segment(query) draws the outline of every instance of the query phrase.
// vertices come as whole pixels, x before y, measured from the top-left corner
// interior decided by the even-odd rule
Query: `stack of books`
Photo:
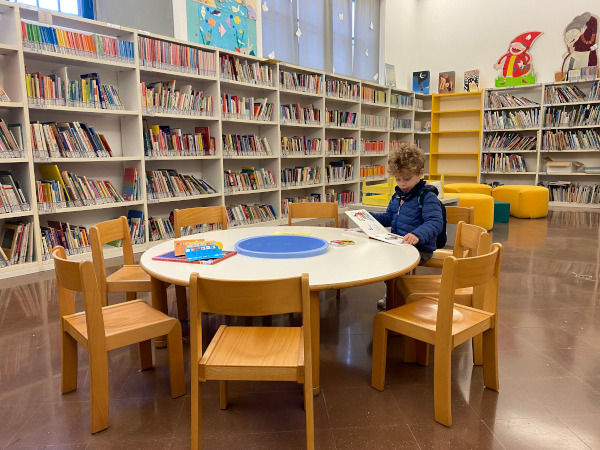
[[[379,116],[370,114],[361,114],[361,128],[375,128],[385,130],[388,124],[387,117],[383,116]]]
[[[311,155],[318,156],[322,155],[322,140],[319,138],[312,138],[304,136],[298,136],[290,137],[282,136],[281,139],[281,157]]]
[[[216,140],[210,137],[210,128],[203,126],[194,128],[194,133],[183,133],[181,129],[177,128],[172,128],[167,125],[149,125],[147,120],[143,119],[143,125],[144,147],[146,157],[173,156],[215,156]]]
[[[316,202],[321,202],[321,194],[314,193],[309,196],[289,197],[283,198],[281,204],[281,210],[282,216],[287,217],[289,213],[289,203]]]
[[[85,226],[70,225],[69,223],[49,220],[47,226],[41,226],[42,260],[47,260],[51,258],[51,253],[53,248],[58,245],[64,247],[67,255],[70,256],[89,252],[91,251],[88,236],[88,232]]]
[[[484,127],[485,131],[492,130],[523,128],[531,128],[538,127],[540,111],[537,109],[530,109],[532,110],[506,111],[486,111],[484,115]]]
[[[395,93],[391,93],[390,98],[390,105],[394,107],[398,107],[405,108],[409,109],[413,107],[414,101],[413,97],[411,96],[400,94]]]
[[[150,83],[141,82],[140,86],[142,106],[142,112],[145,114],[154,114],[158,113],[203,116],[213,116],[213,97],[204,95],[203,91],[195,91],[191,85],[185,85],[178,89],[175,88],[176,84],[176,80]]]
[[[266,137],[260,137],[256,135],[246,135],[222,134],[223,144],[223,157],[240,156],[270,156],[272,153],[268,141]]]
[[[272,221],[276,220],[277,217],[274,209],[271,205],[265,204],[248,205],[242,204],[240,205],[232,205],[227,207],[228,221],[228,226],[233,227],[243,225],[247,225]]]
[[[542,150],[600,150],[600,135],[595,129],[588,129],[587,130],[567,131],[567,132],[560,130],[555,131],[551,130],[544,130],[542,138]]]
[[[357,128],[357,114],[352,112],[345,111],[331,110],[326,110],[325,120],[326,126],[336,126],[352,128]]]
[[[365,86],[361,86],[361,102],[365,103],[386,104],[387,101],[386,96],[387,93],[385,91],[381,91]]]
[[[225,193],[229,193],[256,190],[273,189],[277,187],[277,183],[272,170],[262,168],[246,167],[239,171],[225,170],[224,175],[224,181]]]
[[[386,148],[385,141],[376,141],[378,140],[368,141],[361,138],[361,154],[365,155],[382,154],[386,153]],[[399,142],[398,140],[393,142]]]
[[[524,97],[516,97],[510,94],[506,93],[489,92],[486,103],[487,108],[519,107],[521,106],[525,107],[532,106],[540,106],[539,103],[533,101]]]
[[[149,217],[149,223],[150,241],[153,242],[161,240],[174,239],[174,231],[172,222],[167,218],[157,218]]]
[[[81,80],[70,80],[67,92],[67,106],[74,107],[82,107],[98,109],[123,110],[124,107],[117,90],[114,86],[101,84],[99,77],[97,73],[81,74]]]
[[[390,121],[391,130],[398,131],[396,130],[407,131],[409,132],[412,131],[413,123],[412,119],[405,119],[397,117],[392,117],[391,116]]]
[[[335,182],[339,182],[352,181],[353,177],[353,162],[349,160],[343,160],[341,161],[331,161],[325,166],[327,179],[327,183]]]
[[[213,194],[217,192],[213,187],[204,180],[191,175],[179,174],[175,169],[159,169],[146,171],[148,199],[156,201],[160,199]]]
[[[64,122],[58,123],[54,122],[42,123],[38,122],[31,122],[31,129],[33,152],[34,158],[40,160],[45,160],[49,158],[99,158],[112,157],[112,150],[103,134],[96,133],[93,127],[81,122]]]
[[[484,139],[483,146],[484,150],[491,151],[489,150],[528,151],[535,151],[537,143],[537,136],[522,136],[516,133],[495,133],[486,135]]]
[[[299,186],[312,185],[321,183],[321,170],[320,166],[309,166],[305,167],[299,166],[301,167],[289,168],[283,168],[281,171],[281,184],[282,188]]]
[[[2,227],[0,241],[0,267],[3,267],[32,262],[33,260],[33,248],[34,244],[33,233],[34,224],[30,222],[26,223],[21,222],[17,223],[9,222],[5,222]]]
[[[349,82],[344,80],[328,79],[326,82],[326,93],[327,97],[335,98],[339,98],[358,101],[359,99],[359,84],[353,84]]]
[[[141,185],[138,172],[136,168],[126,168],[125,170],[123,182],[122,195],[124,201],[134,201],[141,200]]]
[[[0,158],[20,158],[24,157],[23,146],[23,139],[22,128],[20,124],[7,125],[2,118],[0,120]]]
[[[64,80],[57,74],[53,74],[45,76],[40,72],[29,74],[27,72],[25,81],[28,99],[28,104],[36,106],[66,106],[65,90],[64,85]]]
[[[220,71],[222,79],[267,86],[274,86],[272,66],[258,63],[260,62],[249,63],[247,59],[242,61],[237,57],[225,54],[220,55]]]
[[[346,138],[335,138],[327,139],[327,148],[326,155],[354,155],[358,154],[358,141],[352,137]]]
[[[271,121],[273,110],[273,103],[267,103],[267,98],[241,97],[234,95],[223,93],[221,96],[221,105],[223,118],[228,119],[238,119],[262,121]]]
[[[321,75],[280,71],[280,89],[312,93],[318,96],[321,92],[323,79]]]
[[[188,46],[169,42],[143,36],[138,37],[140,65],[144,67],[215,77],[216,73],[216,53],[205,51]]]
[[[386,175],[386,167],[382,165],[365,165],[360,167],[360,175],[361,179],[379,178]]]
[[[588,105],[581,105],[578,107],[573,107],[570,110],[558,108],[547,108],[545,114],[544,123],[544,127],[562,127],[585,126],[591,126],[600,125],[600,106],[587,104]]]
[[[315,108],[312,104],[303,108],[300,104],[294,105],[289,104],[287,105],[281,105],[281,120],[283,124],[289,123],[300,124],[312,124],[319,125],[321,122],[320,110]]]
[[[0,213],[9,213],[25,211],[30,211],[31,209],[30,205],[18,181],[15,179],[10,171],[2,170],[0,172]]]
[[[337,202],[340,207],[344,207],[350,204],[355,203],[355,196],[353,191],[345,190],[336,193],[333,189],[326,189],[325,200],[327,202]]]

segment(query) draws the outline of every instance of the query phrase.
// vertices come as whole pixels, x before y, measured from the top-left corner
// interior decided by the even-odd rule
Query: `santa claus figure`
[[[505,80],[499,84],[504,84],[507,78],[515,78],[522,77],[523,83],[527,83],[525,76],[532,72],[531,58],[528,51],[533,43],[543,32],[528,32],[520,35],[513,39],[510,45],[507,53],[502,56],[494,66],[495,69],[500,69],[502,66],[502,76]]]

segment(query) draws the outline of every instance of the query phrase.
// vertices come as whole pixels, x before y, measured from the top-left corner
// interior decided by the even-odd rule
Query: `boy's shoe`
[[[386,296],[385,296],[377,301],[377,308],[380,310],[386,310],[386,302],[387,304]]]

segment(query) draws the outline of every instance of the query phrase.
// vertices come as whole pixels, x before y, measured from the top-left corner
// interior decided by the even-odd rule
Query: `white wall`
[[[566,51],[563,39],[564,28],[576,16],[587,11],[600,17],[600,1],[596,0],[507,0],[501,1],[479,0],[387,0],[385,15],[385,62],[395,65],[398,88],[412,88],[412,71],[429,70],[431,74],[431,92],[436,93],[439,72],[455,70],[457,91],[462,91],[463,75],[465,70],[480,69],[480,87],[491,87],[499,73],[492,65],[507,52],[509,44],[514,37],[528,31],[540,31],[544,33],[534,43],[530,52],[538,82],[553,81],[555,72],[559,71],[562,63],[562,56]]]
[[[100,21],[116,24],[168,36],[173,36],[173,9],[171,5],[171,0],[96,0],[95,5],[96,19]]]

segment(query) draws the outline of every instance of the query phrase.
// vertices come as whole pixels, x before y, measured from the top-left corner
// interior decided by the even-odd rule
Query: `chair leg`
[[[130,301],[138,299],[137,298],[137,293],[135,292],[126,292],[126,301]]]
[[[436,345],[434,351],[434,402],[435,420],[440,423],[448,427],[452,425],[451,406],[451,356],[452,348],[450,343],[442,349],[442,345]]]
[[[383,325],[380,314],[376,315],[374,321],[372,355],[372,373],[371,384],[373,388],[382,391],[384,390],[386,363],[388,331]]]
[[[341,291],[342,290],[338,289],[336,291],[336,300],[340,300],[341,298]]]
[[[107,355],[106,351],[102,352],[94,352],[92,349],[89,354],[90,388],[90,401],[91,405],[90,416],[90,432],[95,433],[108,428],[109,399],[108,374],[108,368]]]
[[[417,364],[419,364],[423,366],[427,366],[429,361],[429,346],[426,342],[416,340],[415,343],[416,356],[416,360]]]
[[[167,339],[169,358],[170,385],[172,398],[176,398],[185,394],[185,378],[184,373],[183,350],[181,325],[178,321],[174,320],[174,326],[168,334]]]
[[[140,362],[140,371],[147,370],[153,366],[152,355],[151,340],[147,340],[138,343],[139,356]]]
[[[409,363],[413,363],[417,362],[417,341],[414,339],[404,335],[404,349],[403,362]]]
[[[228,397],[228,382],[223,380],[219,382],[220,404],[220,409],[223,410],[227,409]]]
[[[481,335],[477,335],[472,338],[473,361],[473,365],[483,365],[483,339]]]
[[[184,286],[175,285],[176,299],[178,315],[179,320],[185,320],[185,321],[189,320],[187,304],[187,300],[186,287]]]
[[[78,366],[77,341],[72,336],[63,331],[62,336],[61,368],[61,393],[67,393],[77,389],[77,370]]]
[[[202,384],[200,381],[192,379],[191,386],[191,450],[197,450],[201,449],[202,445]]]
[[[313,391],[312,386],[308,386],[305,382],[303,389],[304,393],[304,403],[306,419],[306,425],[307,447],[308,450],[314,450],[314,408]]]
[[[486,387],[497,391],[499,388],[498,363],[497,346],[497,328],[493,328],[485,331],[483,334],[483,365],[484,383]]]

